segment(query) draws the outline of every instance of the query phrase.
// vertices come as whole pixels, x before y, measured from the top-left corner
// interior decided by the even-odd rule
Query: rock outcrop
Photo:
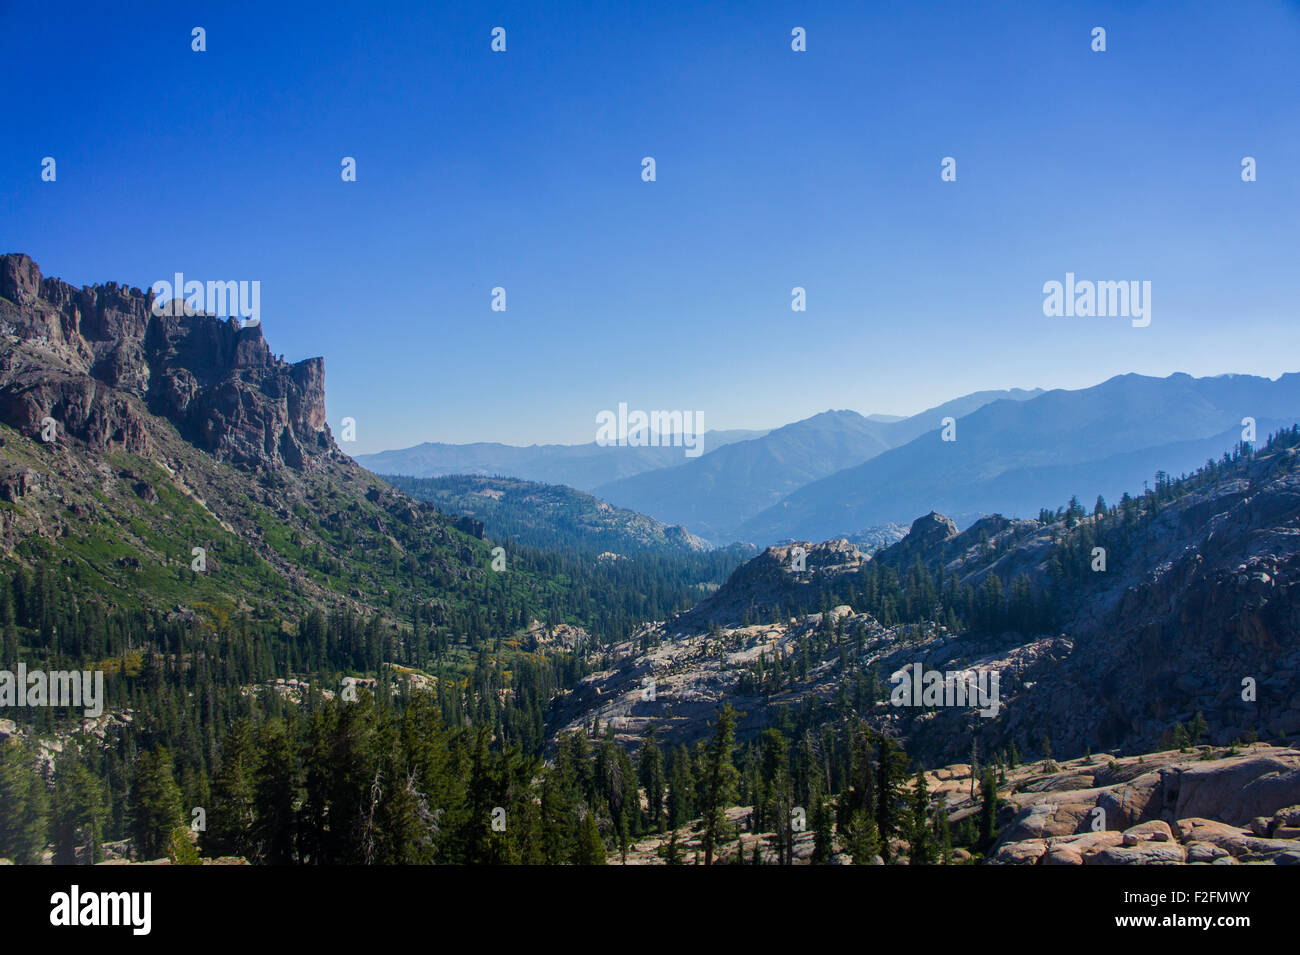
[[[337,453],[325,419],[323,359],[313,358],[291,364],[273,357],[258,324],[241,327],[238,321],[204,314],[155,314],[153,293],[112,283],[78,288],[44,276],[26,254],[0,256],[0,420],[33,437],[50,428],[97,449],[122,448],[140,453],[148,448],[152,423],[146,412],[167,419],[187,439],[224,462],[255,468],[309,468],[320,457]]]
[[[1009,770],[1000,789],[999,837],[987,860],[1002,865],[1057,865],[1300,864],[1300,803],[1300,751],[1281,747],[1254,746],[1245,754],[1206,747],[1189,752],[1170,751],[1120,759],[1103,756],[1073,761],[1050,772],[1029,765]],[[933,785],[956,823],[978,812],[977,800],[969,796],[967,776],[935,773]],[[1083,782],[1101,783],[1076,789]]]
[[[768,618],[772,613],[782,611],[793,613],[794,609],[809,601],[816,585],[823,586],[828,580],[857,573],[869,558],[844,538],[819,543],[803,542],[768,547],[760,554],[737,569],[721,589],[676,620],[673,625],[677,630],[705,629],[714,624],[735,625]]]

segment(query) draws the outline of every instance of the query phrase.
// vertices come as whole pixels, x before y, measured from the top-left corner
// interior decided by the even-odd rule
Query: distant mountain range
[[[677,466],[647,472],[599,487],[594,493],[612,503],[684,525],[694,533],[718,543],[746,539],[743,529],[747,521],[807,484],[861,463],[917,437],[945,415],[960,416],[994,400],[1024,401],[1041,392],[1017,390],[976,392],[909,418],[882,421],[881,416],[865,417],[853,411],[828,411],[772,431],[761,437],[733,443]],[[839,529],[846,534],[863,528],[844,526]]]
[[[1162,379],[1129,373],[1086,389],[985,391],[966,395],[907,418],[831,410],[765,433],[712,432],[704,455],[683,461],[680,448],[602,448],[595,445],[515,448],[499,445],[431,445],[359,458],[369,468],[381,462],[394,473],[452,473],[460,469],[571,484],[577,479],[604,501],[688,530],[715,545],[738,541],[762,545],[793,539],[863,538],[879,527],[907,522],[916,514],[940,509],[963,527],[992,512],[1030,518],[1077,495],[1090,506],[1098,493],[1110,498],[1137,492],[1161,470],[1177,476],[1223,454],[1243,439],[1246,418],[1260,435],[1300,420],[1300,374],[1287,374],[1278,379],[1239,375],[1196,378],[1180,373]],[[953,440],[944,440],[944,419],[954,419]],[[599,474],[617,474],[600,484]]]
[[[995,401],[957,419],[955,441],[944,441],[937,415],[924,435],[862,463],[806,485],[740,527],[741,540],[774,541],[789,537],[820,539],[840,535],[863,526],[907,519],[905,515],[940,510],[963,526],[990,512],[1032,518],[1044,506],[1058,507],[1075,494],[1091,505],[1098,493],[1113,499],[1126,491],[1137,494],[1159,469],[1175,475],[1190,471],[1230,449],[1242,439],[1243,418],[1254,418],[1259,437],[1300,420],[1300,374],[1287,374],[1275,381],[1261,377],[1232,375],[1197,379],[1182,373],[1155,379],[1130,373],[1078,391],[1054,390],[1027,401]]]
[[[653,469],[669,467],[684,460],[683,447],[657,447],[603,446],[593,442],[580,445],[547,445],[513,446],[489,441],[461,445],[428,442],[404,449],[357,455],[354,460],[373,473],[421,477],[437,477],[459,474],[509,477],[549,484],[561,484],[588,492],[599,486]],[[767,432],[759,430],[715,430],[705,432],[702,446],[706,454],[734,442],[760,437]]]
[[[357,456],[358,463],[377,473],[415,477],[437,477],[460,474],[509,477],[588,490],[614,505],[641,512],[667,524],[677,524],[718,546],[736,540],[744,522],[801,487],[916,438],[943,416],[962,416],[994,400],[1027,400],[1042,393],[1040,389],[974,392],[909,418],[878,414],[864,416],[850,410],[828,411],[771,431],[706,431],[703,456],[686,460],[680,447],[604,447],[596,444],[515,446],[485,443],[462,445],[427,443],[406,449]]]

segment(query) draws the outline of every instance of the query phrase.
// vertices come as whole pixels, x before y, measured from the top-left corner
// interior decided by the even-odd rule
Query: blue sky
[[[1277,374],[1300,369],[1300,267],[1300,6],[1294,3],[313,4],[0,4],[0,67],[9,105],[0,144],[0,251],[27,251],[45,271],[79,285],[113,279],[143,288],[180,270],[190,278],[260,280],[263,328],[273,350],[291,360],[325,355],[329,419],[357,418],[355,453],[430,441],[590,442],[599,410],[618,408],[699,410],[707,427],[773,427],[832,407],[905,415],[971,390],[1006,387],[1085,387],[1118,373]],[[1045,318],[1042,285],[1070,271],[1082,278],[1152,282],[1152,324],[1138,329],[1122,318]],[[1242,156],[1257,158],[1258,182],[1241,182]],[[957,182],[940,182],[942,157],[957,158]],[[341,157],[357,158],[358,181],[340,180]],[[207,52],[190,51],[191,27],[207,29]],[[808,311],[790,311],[793,286],[807,288]],[[507,288],[507,312],[490,311],[492,287]],[[790,50],[792,27],[806,27],[808,52]],[[657,182],[641,181],[641,157],[656,157]],[[492,27],[507,29],[507,52],[490,51]],[[40,181],[42,157],[57,159],[57,182]],[[1090,50],[1092,27],[1107,29],[1107,52]]]

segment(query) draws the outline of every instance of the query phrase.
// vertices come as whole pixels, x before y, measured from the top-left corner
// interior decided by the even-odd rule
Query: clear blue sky
[[[357,453],[426,441],[590,442],[602,408],[700,410],[706,427],[771,427],[830,408],[906,414],[982,387],[1084,387],[1118,373],[1269,374],[1300,369],[1300,6],[1294,3],[491,3],[21,4],[0,0],[0,65],[7,104],[0,145],[0,251],[26,251],[50,274],[78,284],[114,280],[144,287],[179,270],[191,278],[260,280],[265,336],[288,360],[325,355],[329,420],[358,419]],[[1152,321],[1044,318],[1042,284],[1070,271],[1082,278],[1152,281]],[[358,182],[340,181],[341,157],[357,157]],[[941,157],[957,158],[958,181],[940,182]],[[190,51],[191,27],[207,28],[207,53]],[[808,312],[790,311],[790,289],[807,288]],[[57,158],[58,182],[39,180],[43,156]],[[1242,183],[1239,163],[1256,156],[1259,181]],[[641,157],[657,158],[658,182],[641,181]],[[790,51],[792,27],[807,28],[807,53]],[[1092,27],[1106,27],[1108,52],[1090,51]],[[508,311],[490,311],[490,290],[507,288]],[[507,53],[492,53],[490,31],[507,28]]]

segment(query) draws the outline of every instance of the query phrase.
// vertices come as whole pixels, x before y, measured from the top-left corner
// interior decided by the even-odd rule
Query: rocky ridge
[[[1215,479],[1189,486],[1149,515],[1129,522],[1120,514],[1065,522],[1011,521],[994,514],[960,533],[949,519],[933,513],[917,520],[906,538],[873,558],[899,573],[918,560],[956,586],[979,588],[995,575],[1005,592],[1021,577],[1059,595],[1060,625],[1046,632],[952,632],[936,621],[889,627],[845,604],[828,611],[837,633],[817,639],[824,615],[797,609],[817,606],[872,561],[846,541],[772,547],[736,571],[724,587],[695,608],[619,647],[558,706],[555,726],[576,728],[598,719],[633,743],[653,724],[673,742],[697,739],[724,701],[743,711],[739,732],[755,732],[774,720],[776,707],[830,705],[865,676],[882,682],[904,667],[997,674],[1000,701],[995,717],[976,717],[970,707],[892,706],[881,691],[858,711],[878,727],[905,739],[910,755],[930,765],[959,760],[971,751],[1039,753],[1045,736],[1064,757],[1092,751],[1149,752],[1165,743],[1170,732],[1202,715],[1208,742],[1222,746],[1254,737],[1281,740],[1300,732],[1300,589],[1300,454],[1286,442],[1222,469]],[[756,694],[744,678],[761,656],[800,668],[778,693]],[[1105,571],[1088,570],[1098,539],[1112,545]],[[793,548],[804,548],[804,570],[795,569]],[[653,699],[642,691],[653,680]]]
[[[0,362],[0,420],[25,434],[39,436],[50,418],[61,432],[96,448],[147,452],[154,437],[147,412],[170,420],[185,438],[222,461],[257,468],[310,467],[322,458],[337,454],[325,419],[323,358],[311,358],[291,364],[272,356],[259,324],[241,327],[237,320],[164,308],[156,315],[154,294],[111,282],[78,289],[58,279],[43,277],[36,263],[23,253],[0,256],[0,334],[6,346]]]
[[[27,255],[9,254],[0,259],[0,562],[57,567],[61,585],[106,609],[146,604],[184,616],[251,613],[294,615],[315,606],[391,617],[393,591],[422,605],[425,619],[438,619],[447,603],[486,586],[491,558],[481,522],[441,514],[434,505],[412,500],[357,465],[336,447],[324,417],[323,362],[314,358],[290,364],[272,355],[260,328],[201,314],[154,314],[152,294],[111,282],[79,289],[43,274]],[[437,594],[415,586],[403,565],[440,582]],[[205,551],[205,570],[191,569],[195,547]]]

